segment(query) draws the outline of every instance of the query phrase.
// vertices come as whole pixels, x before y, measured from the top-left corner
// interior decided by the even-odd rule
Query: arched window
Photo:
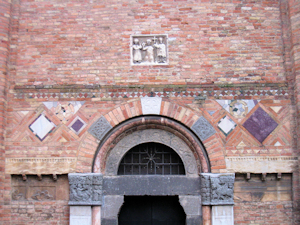
[[[118,175],[184,175],[185,173],[183,162],[174,150],[167,146],[159,143],[152,143],[144,143],[136,146],[129,150],[123,158],[119,166],[118,171]]]

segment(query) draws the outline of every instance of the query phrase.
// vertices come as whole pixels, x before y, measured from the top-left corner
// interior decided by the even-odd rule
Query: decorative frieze
[[[294,167],[295,167],[298,161],[298,157],[286,156],[269,156],[271,157],[265,156],[258,156],[256,157],[251,156],[247,157],[225,157],[227,171],[229,172],[240,173],[290,173],[294,171]],[[247,165],[247,167],[245,167],[245,162]]]
[[[7,175],[8,174],[65,174],[75,172],[76,165],[77,159],[76,157],[55,157],[51,158],[6,158],[5,165]]]
[[[102,174],[93,174],[95,173],[87,174],[80,174],[74,173],[72,174],[68,174],[69,181],[70,187],[70,194],[69,205],[101,205],[102,203],[102,194],[103,178]]]
[[[234,204],[233,199],[233,191],[235,176],[234,174],[228,174],[230,173],[222,174],[217,174],[203,173],[199,176],[201,176],[201,188],[202,204],[205,205],[230,205]]]

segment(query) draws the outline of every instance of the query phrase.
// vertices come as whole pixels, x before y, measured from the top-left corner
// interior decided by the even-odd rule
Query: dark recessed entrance
[[[125,196],[124,198],[125,202],[120,211],[119,218],[119,225],[185,225],[186,217],[184,211],[179,202],[178,197],[174,196]]]

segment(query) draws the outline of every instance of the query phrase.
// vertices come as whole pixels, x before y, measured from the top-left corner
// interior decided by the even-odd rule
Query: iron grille
[[[144,143],[136,146],[126,153],[121,162],[118,171],[118,175],[185,175],[185,170],[182,161],[175,151],[169,147],[165,145],[158,143]]]

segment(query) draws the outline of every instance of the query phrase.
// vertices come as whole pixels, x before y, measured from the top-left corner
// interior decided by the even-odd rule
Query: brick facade
[[[219,173],[234,172],[238,174],[254,174],[250,180],[242,178],[241,185],[247,185],[263,173],[274,175],[288,174],[292,187],[289,200],[272,197],[267,201],[254,200],[236,201],[235,209],[235,224],[299,224],[300,206],[299,159],[300,113],[300,46],[300,6],[298,0],[240,1],[199,1],[195,0],[163,1],[152,0],[126,1],[93,1],[0,0],[0,62],[1,66],[0,87],[0,224],[50,224],[68,224],[68,200],[12,200],[13,174],[23,175],[54,175],[74,172],[85,173],[93,172],[94,163],[99,162],[99,171],[103,172],[106,165],[106,158],[118,137],[122,137],[122,130],[114,133],[105,133],[100,141],[89,130],[101,118],[105,119],[111,128],[120,128],[131,119],[144,116],[141,98],[161,97],[160,111],[157,116],[175,121],[194,132],[193,127],[200,118],[204,118],[215,133],[203,139],[199,138],[207,153],[210,165],[206,172]],[[168,65],[131,65],[131,35],[168,35]],[[268,169],[253,168],[255,160],[270,163]],[[277,165],[274,161],[287,165],[298,162],[289,167],[274,169],[271,165]],[[210,217],[210,210],[206,205],[202,213]],[[245,170],[241,168],[238,160],[245,160]],[[202,158],[200,150],[194,150],[198,157]],[[272,182],[267,179],[260,186]],[[206,219],[204,224],[211,224],[210,219]],[[60,164],[57,160],[67,160]]]

